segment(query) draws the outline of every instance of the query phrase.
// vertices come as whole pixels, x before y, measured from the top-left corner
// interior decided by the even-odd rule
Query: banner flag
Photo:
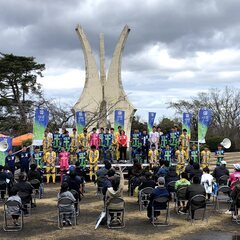
[[[0,165],[5,166],[5,158],[8,152],[8,151],[12,149],[12,138],[8,136],[3,136],[1,137],[0,138],[0,143],[4,146],[4,150],[2,149],[0,149]]]
[[[148,115],[148,131],[149,133],[153,131],[152,130],[153,127],[156,114],[156,112],[149,112]]]
[[[37,108],[35,111],[35,118],[33,126],[33,145],[42,145],[42,143],[44,136],[44,132],[48,124],[49,118],[49,111],[45,108]]]
[[[205,138],[209,125],[210,127],[212,111],[209,109],[203,108],[199,110],[198,123],[198,139],[199,143],[206,143]]]
[[[85,128],[86,124],[86,117],[85,112],[81,111],[77,111],[79,112],[76,112],[76,126],[78,134],[83,133],[83,129]]]
[[[185,129],[187,130],[187,133],[190,138],[191,138],[191,121],[192,115],[189,113],[183,113],[182,126],[182,130]]]
[[[114,129],[116,133],[118,130],[118,126],[121,126],[124,130],[124,122],[125,112],[121,110],[115,110],[114,115]]]

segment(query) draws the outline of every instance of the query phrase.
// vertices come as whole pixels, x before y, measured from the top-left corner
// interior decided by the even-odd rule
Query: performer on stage
[[[119,147],[120,149],[118,139],[121,134],[122,128],[121,126],[118,126],[118,130],[115,134],[116,142],[117,140],[116,151],[116,160],[118,161],[120,158],[120,151]]]
[[[155,144],[152,144],[148,154],[149,158],[150,168],[154,167],[159,165],[159,153],[157,149],[156,148]]]
[[[113,136],[110,132],[109,134],[109,128],[106,128],[105,132],[103,136],[103,140],[104,154],[104,160],[110,160],[112,163],[113,158],[112,160],[112,146]]]
[[[79,150],[77,153],[77,157],[79,164],[79,168],[83,171],[87,170],[86,169],[87,159],[87,152],[85,151],[83,146],[81,146],[80,145]]]
[[[149,135],[149,139],[151,147],[154,143],[156,149],[158,149],[159,139],[159,134],[160,133],[156,132],[156,128],[157,127],[153,126],[153,130]]]
[[[47,131],[45,131],[44,134],[43,145],[42,143],[43,147],[43,153],[45,154],[49,149],[52,145],[52,138],[50,137],[49,136]]]
[[[219,148],[215,151],[216,165],[219,166],[221,165],[221,161],[225,160],[224,159],[224,151],[222,145],[219,144],[218,147]]]
[[[62,146],[61,151],[59,154],[60,171],[61,182],[61,184],[63,180],[63,176],[65,175],[69,168],[69,161],[70,153],[66,151],[67,150],[63,147]]]
[[[162,149],[161,155],[161,159],[165,161],[169,162],[169,166],[171,166],[172,162],[172,150],[171,150],[169,145],[167,144],[163,150]]]
[[[55,164],[56,158],[56,154],[53,150],[51,146],[46,154],[46,172],[47,184],[49,183],[50,177],[51,176],[52,176],[52,180],[55,185],[56,173],[56,169]]]
[[[126,163],[127,159],[127,147],[128,139],[126,135],[124,130],[121,130],[120,134],[118,138],[118,142],[120,154],[120,160],[124,160]]]
[[[27,148],[28,147],[24,146],[18,156],[20,164],[21,170],[21,172],[25,172],[24,171],[28,174],[29,170],[29,164],[31,160],[31,156],[29,152],[28,153]]]
[[[161,150],[164,150],[168,144],[168,139],[166,135],[161,135],[160,138],[160,146]]]
[[[37,165],[38,169],[42,169],[44,165],[43,154],[43,152],[41,152],[39,147],[35,147],[33,155],[33,159],[35,164]]]
[[[112,155],[112,159],[116,159],[117,161],[117,146],[118,144],[117,137],[114,131],[114,128],[112,128],[110,129],[110,133],[112,136],[112,145],[111,149]]]
[[[100,161],[103,161],[104,159],[104,133],[105,135],[104,130],[104,128],[101,127],[100,129],[99,138],[100,143],[99,144],[99,149]]]
[[[185,163],[186,159],[186,151],[184,150],[184,146],[183,148],[180,144],[179,147],[177,151],[175,152],[177,161],[177,164],[176,171],[179,176],[184,170]]]
[[[193,144],[192,149],[190,152],[190,158],[193,162],[194,163],[199,163],[199,153],[197,149],[197,147],[198,146],[194,145]]]
[[[157,126],[157,131],[159,139],[158,143],[159,141],[158,148],[159,154],[161,151],[161,144],[160,139],[161,141],[161,137],[163,134],[162,130],[161,132],[161,127],[159,126]]]
[[[146,130],[143,130],[143,131],[140,138],[141,143],[142,147],[142,159],[144,160],[146,159],[148,163],[148,159],[149,145],[150,145],[149,140],[149,135],[148,135]]]
[[[90,136],[89,135],[87,132],[87,129],[85,129],[84,128],[83,133],[82,132],[79,136],[79,145],[84,147],[82,148],[86,151],[90,150],[89,149]]]
[[[209,166],[210,159],[211,157],[211,153],[207,147],[205,147],[203,151],[201,153],[201,166],[203,170],[204,168]]]
[[[96,128],[94,128],[93,127],[92,132],[90,135],[90,147],[95,146],[97,150],[98,149],[99,149],[100,140],[99,136],[100,135],[96,133]]]
[[[140,134],[138,129],[135,129],[132,135],[131,139],[132,155],[132,159],[135,159],[136,157],[136,155],[140,154]]]
[[[64,149],[68,152],[70,152],[71,148],[71,139],[69,135],[69,133],[70,132],[66,131],[62,138],[62,142],[61,146],[65,148]]]
[[[182,134],[181,134],[179,139],[179,143],[183,148],[183,149],[186,153],[186,157],[187,161],[189,159],[189,155],[190,139],[189,135],[187,134],[187,130],[185,129],[183,129]]]
[[[94,144],[93,146],[92,144],[91,149],[89,153],[89,165],[90,163],[89,170],[90,170],[89,173],[90,179],[92,182],[93,176],[94,174],[95,178],[95,182],[96,180],[96,173],[98,169],[99,152]]]
[[[5,159],[5,165],[8,166],[10,171],[12,172],[13,176],[14,176],[15,169],[15,165],[16,157],[13,153],[11,149],[10,151],[9,149],[8,154]]]
[[[56,151],[56,154],[61,150],[62,136],[59,132],[59,129],[57,128],[54,133],[53,136],[53,149],[55,153]]]
[[[168,137],[168,142],[171,148],[172,152],[173,159],[175,160],[176,156],[175,158],[175,151],[177,150],[178,146],[178,136],[173,127],[172,127],[170,132],[168,134],[167,139]]]
[[[72,153],[76,152],[79,146],[79,138],[77,134],[77,129],[75,128],[73,128],[73,134],[70,136],[71,140],[71,153]]]

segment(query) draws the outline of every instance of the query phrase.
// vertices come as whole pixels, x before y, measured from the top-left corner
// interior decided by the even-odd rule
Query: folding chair
[[[26,215],[31,215],[31,195],[28,194],[24,192],[19,191],[21,192],[18,192],[18,194],[21,199],[23,207],[27,206],[25,207],[27,208],[25,208],[27,212],[28,213],[23,214]]]
[[[220,187],[217,192],[215,198],[215,207],[214,205],[215,210],[220,211],[220,202],[225,203],[229,204],[228,205],[226,210],[225,208],[225,211],[229,209],[231,203],[231,199],[230,195],[231,191],[231,188],[227,186],[220,186]]]
[[[80,212],[80,208],[79,201],[80,203],[79,194],[76,190],[72,189],[69,191],[72,193],[76,200],[74,204],[76,213],[76,216],[79,216]]]
[[[175,199],[176,191],[175,187],[176,181],[172,181],[167,184],[167,189],[168,191],[171,195],[173,199]]]
[[[238,224],[240,224],[239,210],[240,206],[240,193],[238,193],[234,206],[234,210],[236,217],[237,218],[232,221],[234,221]]]
[[[154,189],[150,187],[147,187],[145,188],[141,190],[140,189],[139,196],[139,200],[138,198],[139,206],[139,211],[141,211],[145,208],[146,209],[149,203],[149,198]]]
[[[124,216],[125,212],[125,201],[121,198],[112,198],[108,203],[106,207],[107,220],[107,224],[108,228],[124,228],[125,226]]]
[[[185,198],[186,194],[187,186],[183,186],[178,189],[177,190],[175,196],[175,209],[177,213],[178,214],[179,214],[178,210],[177,206],[178,208],[178,202],[183,201],[187,201],[186,196]]]
[[[39,180],[38,179],[34,179],[30,181],[30,183],[33,187],[34,188],[33,191],[32,196],[34,205],[35,203],[36,205],[36,198],[38,197],[40,200],[41,196],[41,189],[40,191],[41,184]]]
[[[1,199],[4,203],[6,199],[7,189],[7,183],[4,181],[0,181],[0,201]],[[1,195],[4,194],[4,198],[2,200]]]
[[[218,182],[219,186],[223,186],[221,185],[227,186],[228,181],[229,177],[228,175],[225,175],[221,176],[218,180]]]
[[[97,184],[97,189],[96,196],[101,200],[103,200],[103,196],[104,198],[103,194],[102,189],[103,191],[103,187],[99,187]]]
[[[76,211],[74,206],[74,202],[70,199],[66,197],[63,197],[58,200],[58,228],[61,229],[63,228],[63,220],[66,214],[72,217],[73,219],[73,223],[72,227],[75,228],[77,224],[77,220]],[[71,207],[72,206],[74,207]]]
[[[169,203],[169,198],[165,197],[159,197],[155,199],[154,199],[152,203],[152,222],[153,226],[169,226],[170,222],[169,221],[170,216]],[[159,216],[165,209],[166,213],[165,221],[163,222],[159,221],[155,216],[158,214]]]
[[[23,221],[23,211],[21,209],[21,204],[17,201],[6,201],[4,204],[4,217],[3,230],[6,231],[18,231],[22,230],[24,224]],[[20,222],[19,226],[13,225],[14,224],[9,224],[10,221],[12,221],[12,215],[13,215],[19,216]],[[8,209],[11,208],[16,208],[20,210],[18,211],[14,211],[14,214]]]

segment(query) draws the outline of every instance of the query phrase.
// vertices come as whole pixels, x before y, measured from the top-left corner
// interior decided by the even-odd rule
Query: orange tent
[[[12,139],[12,146],[22,146],[22,143],[27,140],[32,140],[33,138],[33,134],[31,133],[27,133],[29,134],[26,134],[16,137]]]

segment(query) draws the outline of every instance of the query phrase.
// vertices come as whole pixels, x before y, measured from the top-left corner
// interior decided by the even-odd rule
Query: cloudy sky
[[[78,23],[84,28],[98,63],[99,47],[99,33],[104,31],[107,63],[107,69],[113,53],[117,39],[125,24],[128,24],[131,29],[124,52],[122,64],[122,77],[125,91],[143,119],[147,118],[147,111],[156,111],[158,116],[174,116],[174,111],[167,108],[167,102],[188,98],[200,91],[204,91],[213,87],[223,88],[227,86],[240,87],[240,1],[236,0],[133,0],[126,1],[118,0],[0,0],[0,52],[11,53],[17,55],[34,56],[38,62],[47,64],[44,78],[38,80],[43,86],[47,97],[72,105],[77,101],[84,85],[85,78],[83,54],[79,40],[74,29]]]

